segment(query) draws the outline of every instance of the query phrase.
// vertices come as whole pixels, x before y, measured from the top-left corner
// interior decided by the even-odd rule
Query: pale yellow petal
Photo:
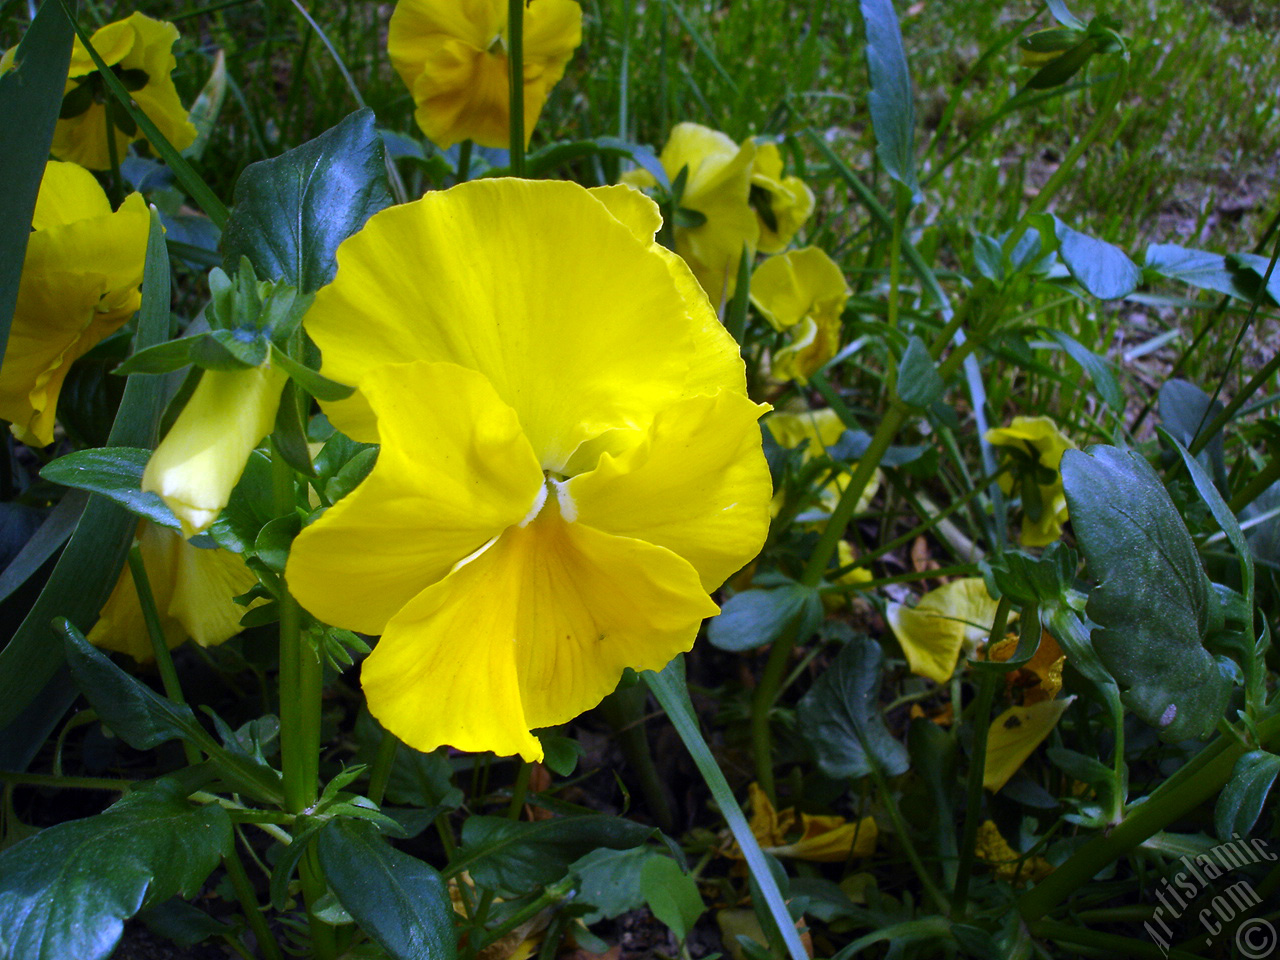
[[[104,649],[126,653],[141,663],[154,661],[154,650],[148,633],[136,587],[130,568],[127,563],[122,569],[115,585],[99,613],[98,619],[86,637],[90,642]],[[166,644],[171,650],[187,638],[181,622],[166,614],[174,592],[176,561],[182,540],[176,533],[153,523],[140,520],[135,534],[160,619]]]
[[[887,606],[886,617],[906,656],[912,672],[940,683],[946,682],[952,674],[962,650],[972,651],[989,635],[998,603],[988,595],[982,578],[962,578],[948,583],[924,595],[913,609],[893,602]]]
[[[1059,700],[1042,701],[1026,706],[1017,706],[1009,708],[992,721],[988,732],[987,753],[984,768],[984,787],[994,792],[999,791],[1017,771],[1031,754],[1049,734],[1075,698],[1069,697]]]
[[[184,634],[201,646],[210,646],[222,643],[241,632],[240,620],[247,610],[264,602],[258,599],[245,606],[233,602],[233,598],[244,594],[256,584],[256,578],[246,565],[242,557],[227,550],[198,548],[183,540],[171,531],[165,531],[179,540],[172,598],[166,613],[182,625]]]

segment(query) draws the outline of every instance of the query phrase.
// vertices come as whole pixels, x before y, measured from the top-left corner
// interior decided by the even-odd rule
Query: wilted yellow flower
[[[693,122],[676,124],[659,158],[669,179],[674,182],[683,170],[688,169],[679,207],[703,218],[697,226],[682,225],[677,213],[674,234],[676,252],[686,261],[714,306],[733,294],[744,249],[753,254],[759,237],[759,221],[748,201],[756,146],[751,140],[739,145],[724,134]],[[645,170],[635,170],[622,177],[625,183],[641,188],[654,187],[655,179]]]
[[[808,247],[768,258],[756,269],[751,282],[751,301],[776,330],[789,332],[792,341],[773,355],[771,374],[779,380],[794,379],[801,383],[835,355],[840,345],[841,319],[845,304],[851,293],[839,268],[824,251],[816,247]]]
[[[177,64],[171,48],[180,33],[171,23],[157,21],[135,11],[129,18],[102,26],[90,37],[94,49],[126,87],[137,106],[154,124],[175,149],[182,150],[195,141],[197,133],[179,99],[171,74]],[[111,168],[107,138],[108,123],[114,138],[118,157],[123,158],[129,144],[145,137],[136,124],[107,88],[85,47],[77,36],[73,46],[69,74],[50,152],[56,157],[97,171]]]
[[[655,204],[625,186],[588,191],[569,182],[499,179],[470,182],[379,213],[339,248],[336,280],[318,292],[305,324],[324,355],[323,374],[359,388],[350,399],[323,405],[333,423],[353,437],[382,443],[377,464],[364,483],[303,530],[293,545],[285,576],[297,599],[318,618],[381,637],[360,678],[372,712],[388,730],[421,751],[443,744],[539,759],[543,749],[529,730],[563,723],[609,694],[625,667],[654,670],[691,645],[702,619],[718,611],[707,595],[754,555],[766,536],[770,485],[756,421],[763,409],[747,399],[741,356],[681,260],[652,241],[660,222]]]
[[[203,549],[193,546],[174,531],[146,520],[138,524],[136,535],[168,648],[173,648],[189,638],[202,646],[218,645],[240,632],[239,622],[248,607],[233,603],[233,598],[245,593],[257,582],[240,556],[222,549]],[[87,639],[99,647],[128,654],[141,663],[155,659],[130,569],[126,565]],[[257,599],[250,606],[265,602]]]
[[[388,28],[388,52],[393,65],[412,94],[417,107],[415,117],[424,134],[442,149],[469,138],[485,148],[509,146],[509,62],[507,50],[507,0],[398,0]],[[581,10],[576,0],[532,0],[526,6],[523,35],[524,129],[527,144],[552,87],[561,79],[567,64],[581,40]]]
[[[793,413],[783,410],[774,411],[763,421],[779,446],[790,449],[807,440],[804,460],[822,455],[828,447],[835,445],[847,428],[833,409],[824,408]],[[819,506],[828,515],[834,510],[848,482],[849,474],[842,472],[819,492]],[[883,473],[877,469],[856,505],[856,512],[866,511],[879,489]],[[781,490],[771,506],[775,516],[782,505]],[[850,468],[856,467],[856,461]]]
[[[1045,878],[1053,869],[1052,865],[1041,856],[1027,857],[1018,853],[1005,841],[994,821],[986,820],[979,826],[975,852],[980,859],[992,865],[997,876],[1004,880],[1035,883]]]
[[[993,720],[989,728],[987,753],[984,769],[984,786],[993,792],[1001,789],[1051,731],[1074,698],[1054,699],[1061,690],[1065,657],[1055,639],[1045,630],[1035,655],[1019,669],[1008,676],[1007,684],[1011,690],[1021,690],[1021,704],[1010,707]],[[997,661],[1008,660],[1015,651],[1019,641],[1010,636],[991,649],[990,658]]]
[[[982,578],[961,578],[950,582],[923,595],[914,607],[891,602],[886,609],[886,619],[903,649],[911,672],[943,684],[952,676],[962,650],[971,655],[988,637],[993,625],[998,604],[988,593]]]
[[[141,194],[131,194],[114,214],[102,188],[88,171],[71,163],[48,162],[36,204],[7,348],[0,374],[0,416],[9,421],[14,436],[31,446],[45,446],[53,441],[56,405],[62,384],[74,361],[123,325],[138,308],[150,217]]]
[[[751,814],[749,825],[753,835],[765,851],[774,855],[817,862],[844,862],[854,856],[866,857],[874,853],[878,832],[874,819],[868,816],[854,823],[836,815],[808,815],[790,808],[779,813],[757,783],[748,786]],[[734,842],[725,850],[729,856],[740,859],[742,854]]]
[[[785,249],[813,212],[815,201],[813,193],[803,180],[794,176],[784,177],[781,153],[775,142],[764,142],[757,146],[751,181],[750,200],[759,218],[759,251],[768,254],[778,253]]]
[[[1023,546],[1044,546],[1058,539],[1069,516],[1060,470],[1062,455],[1067,449],[1075,449],[1075,444],[1062,433],[1051,419],[1045,416],[1029,417],[1019,416],[1014,418],[1008,427],[989,429],[985,435],[988,442],[994,445],[1010,448],[1014,468],[1000,476],[1001,487],[1008,495],[1016,489],[1021,493],[1024,520],[1018,539]]]
[[[189,537],[206,530],[219,516],[258,442],[272,432],[287,375],[266,363],[261,367],[233,370],[203,370],[198,385],[175,422],[149,460],[143,475],[142,490],[158,493],[180,521],[184,534]]]

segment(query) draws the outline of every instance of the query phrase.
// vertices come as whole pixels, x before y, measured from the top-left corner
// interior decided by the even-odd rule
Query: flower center
[[[526,527],[541,515],[549,502],[553,502],[557,511],[565,522],[573,523],[578,517],[577,506],[567,488],[567,480],[560,480],[548,475],[536,494],[526,515],[516,526],[522,528]]]

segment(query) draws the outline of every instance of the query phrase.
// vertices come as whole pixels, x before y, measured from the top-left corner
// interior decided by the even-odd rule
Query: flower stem
[[[973,738],[967,787],[966,809],[952,907],[954,917],[962,917],[966,908],[969,882],[976,852],[976,842],[983,804],[983,790],[990,716],[996,690],[1002,675],[985,669],[978,676],[978,693],[971,720]],[[1006,595],[1000,598],[988,640],[987,654],[1004,635],[1011,604],[1010,598]]]
[[[770,723],[770,714],[780,692],[782,680],[796,643],[801,620],[797,618],[792,620],[772,645],[766,665],[753,694],[751,706],[751,732],[752,750],[757,781],[772,803],[777,803],[772,761],[772,743]]]
[[[459,143],[458,156],[455,177],[455,184],[466,182],[469,177],[473,142],[470,138]]]
[[[508,28],[507,45],[509,84],[509,167],[513,176],[522,178],[525,174],[525,158],[524,154],[526,139],[524,124],[523,30],[524,0],[508,0]]]
[[[233,845],[222,861],[247,923],[253,933],[262,954],[267,960],[282,960],[281,951],[267,924],[257,900],[253,887],[248,877],[238,852]]]
[[[507,818],[514,820],[519,820],[526,797],[532,771],[533,764],[528,762],[521,762],[518,769],[513,787],[511,800],[507,812]]]
[[[111,172],[111,182],[108,189],[109,198],[113,209],[118,208],[124,199],[124,189],[117,144],[110,109],[104,111],[106,142]]]
[[[370,780],[368,798],[381,807],[400,741],[392,734],[384,730],[370,772]]]
[[[300,814],[314,804],[318,794],[320,731],[320,702],[323,668],[319,658],[301,636],[301,610],[282,582],[279,604],[280,656],[279,689],[281,731],[280,736],[286,810]],[[299,871],[306,903],[314,953],[319,960],[330,960],[337,954],[333,928],[313,915],[314,904],[325,894],[326,886],[314,850],[309,849],[300,862]],[[295,472],[276,448],[272,455],[274,510],[277,516],[285,516],[296,510]]]

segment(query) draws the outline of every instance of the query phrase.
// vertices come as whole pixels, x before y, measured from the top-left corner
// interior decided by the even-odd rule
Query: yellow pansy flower
[[[34,447],[52,443],[57,401],[64,380],[73,362],[126,322],[138,308],[150,217],[141,194],[131,194],[114,213],[103,190],[90,172],[73,164],[50,161],[46,166],[36,204],[7,347],[0,373],[0,416],[10,422],[13,436]]]
[[[138,524],[136,536],[168,648],[173,648],[189,638],[202,646],[218,645],[241,631],[239,622],[248,607],[233,603],[233,598],[247,592],[257,581],[240,556],[222,549],[202,549],[194,546],[170,529],[145,520]],[[149,662],[155,657],[130,569],[126,565],[87,639],[99,647],[128,654],[139,662]],[[250,606],[265,602],[257,599]]]
[[[157,21],[136,11],[126,19],[102,26],[90,37],[94,49],[129,91],[134,102],[176,149],[182,150],[195,141],[197,133],[179,99],[171,74],[177,64],[171,48],[180,33],[171,23]],[[82,41],[75,38],[60,116],[56,126],[50,152],[56,157],[97,171],[111,168],[107,137],[108,123],[114,138],[118,157],[123,158],[129,144],[145,136],[106,87]]]
[[[773,355],[771,374],[778,379],[807,383],[808,377],[834,356],[840,347],[841,319],[845,304],[851,293],[839,268],[824,251],[816,247],[808,247],[768,258],[753,273],[750,292],[752,303],[776,330],[789,332],[792,341]]]
[[[953,674],[961,652],[971,655],[981,643],[987,640],[994,621],[998,603],[987,592],[983,578],[961,578],[950,582],[923,595],[914,607],[892,602],[886,606],[886,619],[903,649],[912,673],[944,684]]]
[[[272,431],[287,375],[266,363],[261,367],[231,370],[203,370],[198,385],[168,433],[152,455],[144,471],[141,489],[159,494],[180,521],[184,535],[190,537],[207,529],[219,517],[257,444]]]
[[[793,176],[784,177],[782,156],[775,142],[763,142],[757,146],[751,181],[750,201],[759,218],[759,251],[768,254],[778,253],[786,248],[814,210],[815,199],[811,190],[800,178]]]
[[[765,851],[773,855],[817,862],[844,862],[854,856],[867,857],[874,852],[879,831],[874,820],[869,816],[853,823],[838,815],[811,815],[797,812],[793,807],[778,813],[762,788],[755,782],[748,787],[751,813],[749,825],[753,835]],[[730,856],[739,860],[742,854],[736,843],[731,843],[725,851]]]
[[[683,170],[688,169],[679,207],[705,218],[698,226],[674,225],[675,251],[686,261],[714,306],[732,296],[744,248],[753,255],[759,235],[759,221],[748,201],[756,146],[750,139],[740,146],[725,134],[688,121],[675,126],[659,158],[669,179],[674,182]],[[657,181],[645,170],[637,170],[624,175],[623,182],[639,188],[653,187]]]
[[[481,146],[506,148],[509,144],[509,62],[507,52],[507,0],[398,0],[388,28],[388,52],[393,65],[408,88],[417,106],[415,118],[426,136],[443,149],[469,138]],[[552,87],[561,79],[567,64],[581,40],[581,9],[575,0],[532,0],[526,7],[523,32],[524,129],[527,144]]]
[[[988,443],[1012,449],[1013,470],[1000,475],[1000,485],[1006,494],[1014,493],[1015,487],[1021,492],[1024,518],[1019,537],[1022,546],[1044,546],[1058,539],[1069,516],[1060,470],[1062,455],[1067,449],[1075,449],[1075,444],[1061,432],[1050,418],[1043,416],[1032,417],[1018,416],[1013,419],[1008,427],[989,429],[985,435]]]
[[[821,455],[827,448],[836,444],[846,429],[836,412],[828,407],[817,410],[805,410],[793,413],[786,410],[773,411],[763,421],[779,446],[790,449],[807,440],[804,460]],[[837,477],[823,487],[818,496],[820,509],[829,515],[834,510],[848,482],[849,474],[841,472]],[[883,474],[877,469],[856,505],[855,512],[861,512],[867,509],[879,490]],[[782,505],[782,494],[780,490],[770,508],[775,516]],[[849,469],[857,467],[855,462]]]
[[[986,820],[979,826],[975,851],[979,859],[991,864],[995,873],[999,878],[1010,881],[1038,883],[1052,872],[1053,866],[1041,856],[1030,857],[1017,853],[1002,836],[994,821]]]
[[[381,441],[378,463],[363,484],[300,533],[285,573],[295,597],[320,620],[381,637],[360,677],[372,714],[389,730],[420,751],[448,745],[541,759],[542,748],[530,730],[566,722],[610,693],[624,668],[657,669],[691,646],[702,619],[718,611],[707,595],[758,552],[767,531],[770,484],[756,421],[763,409],[746,398],[744,365],[734,344],[681,261],[652,240],[660,222],[655,204],[625,186],[588,190],[568,182],[495,179],[467,183],[379,213],[339,248],[336,280],[319,292],[304,322],[323,353],[323,374],[359,388],[350,399],[323,405],[333,424],[357,439]]]

